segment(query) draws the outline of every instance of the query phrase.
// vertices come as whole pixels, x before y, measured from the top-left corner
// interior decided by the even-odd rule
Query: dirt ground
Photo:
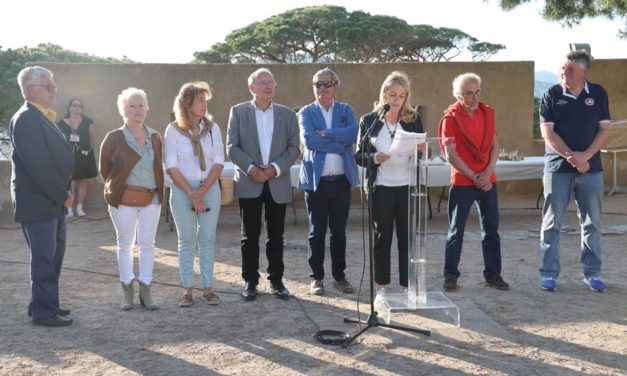
[[[456,327],[446,318],[419,311],[400,312],[392,316],[392,324],[431,330],[430,337],[377,326],[369,329],[347,348],[321,344],[312,335],[323,328],[356,333],[359,325],[343,323],[343,317],[357,317],[356,295],[344,295],[333,290],[328,276],[326,296],[308,295],[307,223],[302,194],[296,199],[298,225],[293,225],[291,207],[287,214],[285,244],[286,284],[293,296],[286,302],[271,296],[264,275],[259,287],[261,294],[255,302],[243,302],[238,295],[243,285],[240,275],[239,222],[237,206],[222,207],[219,224],[214,279],[222,304],[205,307],[198,299],[188,310],[176,307],[180,293],[177,264],[176,236],[163,216],[158,232],[153,289],[160,310],[148,312],[137,304],[130,312],[118,309],[121,290],[117,275],[114,230],[105,210],[89,209],[87,218],[72,219],[68,226],[68,245],[61,280],[61,305],[71,309],[75,324],[67,328],[34,327],[25,313],[29,291],[29,255],[21,232],[15,225],[0,229],[0,375],[37,375],[44,374],[83,375],[109,374],[188,375],[457,375],[574,375],[627,375],[627,234],[627,195],[616,194],[604,200],[604,276],[610,290],[604,294],[591,292],[581,281],[577,219],[572,209],[566,222],[570,227],[562,236],[562,272],[557,293],[540,291],[538,270],[540,210],[535,209],[535,197],[500,195],[503,275],[513,288],[508,292],[498,291],[484,285],[478,226],[474,210],[468,226],[461,266],[460,289],[447,295],[461,310],[461,327]],[[427,282],[429,292],[442,290],[443,249],[447,220],[444,211],[436,213],[429,224]],[[354,199],[349,226],[347,278],[358,287],[364,266],[361,203]],[[365,278],[359,300],[363,319],[369,311],[369,288]],[[261,262],[262,276],[267,264],[262,251]],[[330,270],[328,253],[325,265]]]

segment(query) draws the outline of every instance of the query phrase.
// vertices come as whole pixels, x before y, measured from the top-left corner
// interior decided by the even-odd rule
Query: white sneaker
[[[72,218],[74,215],[73,211],[71,207],[68,207],[67,210],[66,218]]]
[[[83,210],[81,206],[77,206],[76,211],[77,216],[82,217],[86,216],[86,214]]]

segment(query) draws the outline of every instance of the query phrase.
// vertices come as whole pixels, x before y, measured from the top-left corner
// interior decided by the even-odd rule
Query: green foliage
[[[487,42],[476,42],[469,46],[469,50],[472,54],[473,61],[482,61],[487,60],[497,52],[502,49],[505,49],[505,46],[500,44],[494,44]]]
[[[8,133],[8,125],[11,117],[23,102],[23,98],[17,83],[17,74],[25,67],[27,62],[57,62],[80,63],[129,63],[134,62],[127,58],[117,59],[109,57],[105,58],[63,49],[63,48],[57,45],[47,43],[41,44],[33,48],[24,47],[16,49],[10,49],[4,50],[0,45],[0,137],[6,137]]]
[[[324,5],[294,9],[234,31],[227,35],[224,42],[215,44],[208,50],[194,53],[194,63],[263,63],[267,62],[282,63],[352,62],[447,61],[468,50],[475,59],[485,60],[506,47],[502,45],[482,42],[457,29],[437,28],[427,25],[410,25],[397,17],[372,15],[362,11],[348,12],[344,7]]]
[[[619,18],[625,19],[625,28],[619,31],[618,36],[623,39],[627,38],[627,1],[623,0],[579,0],[575,1],[559,0],[545,0],[545,4],[541,12],[542,16],[547,20],[558,21],[564,25],[570,27],[574,25],[579,24],[581,20],[587,17],[606,17],[610,19]],[[499,0],[500,7],[504,10],[508,11],[520,5],[520,4],[529,2],[529,0]]]
[[[541,99],[537,97],[534,97],[534,101],[533,130],[533,139],[540,139],[542,138],[541,134],[540,125],[540,113]]]

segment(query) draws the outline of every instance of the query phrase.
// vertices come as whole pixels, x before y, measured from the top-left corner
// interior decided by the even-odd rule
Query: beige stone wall
[[[413,95],[412,102],[423,109],[423,122],[430,136],[436,136],[438,122],[443,110],[453,101],[451,83],[456,74],[471,71],[482,76],[482,99],[496,109],[497,125],[501,146],[509,150],[516,149],[527,156],[543,154],[543,143],[532,140],[533,106],[533,62],[523,62],[476,62],[369,64],[334,64],[328,65],[337,72],[342,82],[337,99],[352,104],[357,118],[371,110],[373,101],[377,99],[380,86],[387,74],[394,70],[406,71],[412,80]],[[69,98],[78,97],[84,101],[86,114],[94,119],[97,126],[97,139],[99,144],[107,132],[123,124],[116,105],[117,96],[123,89],[132,86],[144,89],[148,95],[150,109],[147,122],[152,127],[163,132],[172,115],[173,100],[182,84],[192,80],[208,81],[215,91],[208,110],[221,127],[225,138],[230,106],[252,99],[247,87],[247,78],[251,72],[261,66],[246,64],[185,65],[165,64],[77,64],[39,63],[53,71],[59,90],[56,111],[63,117]],[[275,101],[297,109],[314,100],[311,85],[312,74],[326,65],[312,64],[268,64],[278,83]],[[627,93],[627,76],[621,73],[627,71],[627,60],[595,60],[591,80],[603,84],[610,94],[612,115],[616,119],[627,118],[627,105],[624,100]],[[540,182],[531,181],[502,182],[500,189],[520,191],[537,191]],[[90,186],[87,206],[104,205],[99,184]],[[623,172],[626,166],[620,165]]]
[[[353,105],[357,117],[371,110],[373,101],[377,98],[381,83],[388,73],[394,70],[402,70],[408,73],[412,81],[414,103],[425,108],[425,124],[429,132],[435,136],[438,118],[445,107],[454,100],[451,93],[451,81],[457,74],[468,71],[476,72],[483,77],[483,100],[493,105],[497,111],[497,121],[503,145],[520,149],[525,152],[531,151],[531,130],[533,98],[533,62],[509,62],[505,63],[412,63],[390,64],[340,64],[332,65],[342,80],[342,85],[337,99]],[[84,100],[86,113],[94,119],[98,126],[98,137],[100,141],[106,132],[120,125],[122,121],[116,106],[117,94],[126,87],[133,86],[144,89],[148,94],[150,110],[147,121],[150,126],[162,131],[170,120],[173,100],[181,85],[189,80],[203,80],[209,82],[214,91],[214,96],[209,105],[209,111],[225,131],[231,105],[251,99],[246,80],[249,74],[259,66],[245,64],[241,65],[172,65],[150,64],[125,65],[103,64],[45,64],[53,71],[59,89],[57,109],[61,116],[70,97],[78,97]],[[313,101],[311,83],[312,73],[325,66],[313,64],[267,65],[273,72],[278,83],[276,101],[293,108],[298,108]],[[521,139],[527,141],[525,145],[520,144]]]

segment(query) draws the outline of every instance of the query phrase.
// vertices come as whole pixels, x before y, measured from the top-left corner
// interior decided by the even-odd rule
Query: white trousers
[[[117,209],[113,206],[109,206],[109,213],[116,231],[117,249],[117,255],[120,278],[121,282],[126,285],[131,283],[135,276],[133,272],[133,250],[136,240],[139,247],[139,281],[147,285],[151,285],[154,263],[154,253],[156,233],[160,216],[161,208],[161,204],[151,204],[145,207],[131,207],[119,205]]]

